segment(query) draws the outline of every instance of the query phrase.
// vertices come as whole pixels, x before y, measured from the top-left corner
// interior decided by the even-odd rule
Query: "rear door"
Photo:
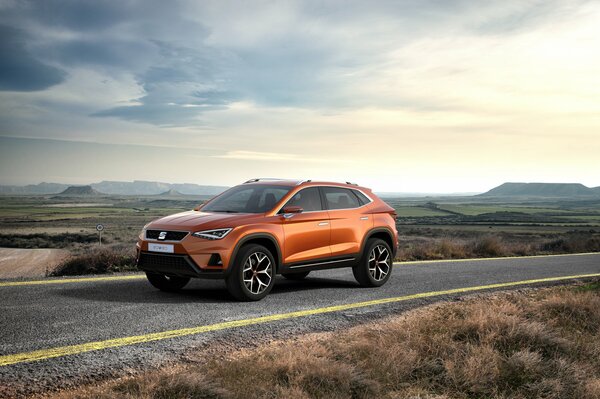
[[[282,223],[285,239],[283,251],[283,262],[287,264],[301,262],[330,257],[331,253],[329,246],[330,240],[330,226],[328,213],[324,208],[318,187],[307,187],[297,192],[282,208],[289,206],[299,206],[303,209],[302,213],[293,214],[288,218],[282,217]]]
[[[373,226],[373,221],[372,216],[368,211],[369,206],[351,189],[347,188],[330,186],[328,187],[322,187],[323,197],[326,203],[328,209],[331,227],[330,247],[332,256],[338,256],[353,255],[358,256],[362,242],[363,237]]]

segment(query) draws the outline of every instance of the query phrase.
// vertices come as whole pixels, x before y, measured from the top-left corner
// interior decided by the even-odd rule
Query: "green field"
[[[139,197],[126,196],[118,197],[102,197],[93,199],[71,198],[59,198],[51,196],[32,196],[10,197],[0,197],[0,234],[31,234],[38,233],[55,234],[72,232],[96,234],[95,228],[96,224],[103,224],[106,228],[102,235],[106,242],[113,242],[134,243],[140,230],[146,223],[159,217],[191,209],[206,198],[186,197],[167,199],[156,198],[155,196]]]
[[[470,225],[485,228],[489,226],[513,226],[516,230],[518,226],[534,226],[538,228],[545,226],[562,227],[600,227],[600,201],[594,204],[587,201],[573,201],[557,203],[537,202],[526,202],[522,203],[506,202],[481,203],[467,197],[453,199],[448,197],[439,199],[429,198],[420,200],[409,198],[393,198],[385,200],[398,212],[398,225],[417,225],[458,226],[463,229]]]
[[[548,214],[567,213],[571,211],[556,208],[546,207],[538,207],[503,205],[494,205],[490,206],[470,204],[440,204],[438,209],[446,210],[451,212],[474,216],[483,214],[501,212],[508,212],[532,214],[541,213]]]
[[[444,216],[448,214],[445,212],[420,206],[396,206],[394,207],[399,217],[419,217],[440,216]]]
[[[412,249],[451,239],[458,245],[465,245],[482,237],[495,236],[508,246],[517,243],[541,248],[546,243],[567,237],[575,242],[583,240],[582,234],[595,239],[600,233],[600,203],[571,201],[562,203],[510,202],[482,202],[468,197],[452,198],[439,198],[409,199],[395,198],[386,200],[397,212],[397,225],[401,238],[401,247]],[[28,247],[60,246],[85,251],[90,242],[90,238],[98,237],[94,227],[99,223],[104,224],[103,242],[127,248],[132,248],[142,227],[147,223],[162,216],[189,210],[207,198],[190,196],[173,197],[141,196],[62,197],[56,196],[0,196],[0,233],[3,237],[5,246]],[[55,236],[68,233],[63,241]],[[34,239],[32,234],[43,234],[42,238]]]

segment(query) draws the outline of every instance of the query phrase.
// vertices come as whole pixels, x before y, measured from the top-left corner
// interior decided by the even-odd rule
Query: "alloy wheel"
[[[368,262],[369,272],[372,278],[376,281],[381,281],[386,278],[390,271],[390,254],[388,249],[383,245],[377,245],[372,249],[370,253]]]
[[[243,280],[246,287],[252,294],[260,294],[268,288],[271,282],[273,274],[273,268],[269,257],[264,252],[252,252],[247,258],[244,264],[243,271]]]

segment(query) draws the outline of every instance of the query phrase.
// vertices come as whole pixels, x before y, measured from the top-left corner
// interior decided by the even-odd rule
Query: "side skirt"
[[[297,262],[287,264],[283,264],[279,269],[278,273],[288,273],[323,270],[355,266],[360,261],[360,254],[350,254],[348,255],[338,256],[325,258],[315,259],[309,261]]]

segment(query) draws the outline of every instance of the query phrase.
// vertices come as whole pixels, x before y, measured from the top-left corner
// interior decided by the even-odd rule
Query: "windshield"
[[[286,194],[290,191],[292,187],[273,185],[264,185],[253,184],[249,185],[242,185],[231,188],[212,200],[201,208],[202,211],[209,212],[244,213],[263,213],[272,209],[281,199]]]

